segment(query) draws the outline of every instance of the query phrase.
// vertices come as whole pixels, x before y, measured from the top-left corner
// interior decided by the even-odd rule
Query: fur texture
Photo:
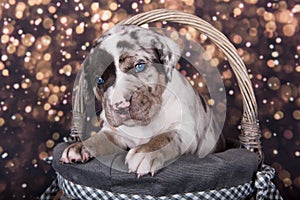
[[[154,174],[168,163],[183,154],[189,153],[203,157],[217,149],[222,149],[223,143],[220,139],[219,132],[210,109],[201,96],[197,94],[188,82],[178,71],[174,69],[180,57],[179,47],[170,39],[152,31],[135,26],[117,25],[107,32],[97,41],[98,45],[93,49],[84,65],[84,69],[92,84],[95,95],[100,102],[102,110],[100,117],[104,122],[100,132],[84,141],[84,146],[80,143],[70,145],[64,152],[61,158],[62,162],[68,163],[76,161],[86,161],[93,157],[110,154],[114,151],[115,146],[129,151],[126,157],[126,161],[130,172],[134,172],[141,176],[149,173]],[[135,68],[139,63],[146,67],[142,70],[137,72]],[[104,80],[101,84],[96,84],[100,77]],[[103,66],[103,59],[107,66]]]

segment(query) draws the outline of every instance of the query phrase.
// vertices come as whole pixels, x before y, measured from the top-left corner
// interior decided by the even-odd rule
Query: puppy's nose
[[[124,109],[129,107],[130,106],[130,102],[125,100],[125,99],[121,101],[113,104],[112,106],[114,110]]]

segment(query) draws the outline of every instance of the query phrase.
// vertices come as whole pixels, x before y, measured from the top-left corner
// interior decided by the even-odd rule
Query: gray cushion
[[[201,159],[194,155],[184,155],[174,162],[158,172],[154,177],[147,175],[139,178],[133,173],[128,173],[123,171],[115,170],[114,167],[109,167],[96,159],[94,159],[84,164],[63,164],[58,160],[67,144],[61,143],[54,148],[54,153],[53,168],[64,178],[78,184],[118,193],[146,195],[159,196],[171,194],[176,194],[190,192],[203,191],[215,189],[228,188],[249,182],[251,181],[257,169],[258,163],[258,158],[256,154],[240,148],[226,150],[225,152],[213,154]],[[125,154],[121,154],[114,158],[112,165],[116,164],[121,166],[125,171],[127,167],[124,163]]]

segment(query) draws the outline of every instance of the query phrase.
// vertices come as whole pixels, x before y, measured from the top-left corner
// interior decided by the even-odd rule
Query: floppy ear
[[[160,63],[164,65],[165,71],[167,78],[168,81],[171,81],[172,77],[172,72],[176,65],[181,55],[179,46],[172,40],[166,36],[158,35],[151,41],[152,45],[154,48],[158,56]]]
[[[73,109],[72,107],[73,115],[73,125],[78,132],[84,136],[86,123],[86,119],[89,114],[93,114],[96,112],[91,112],[91,109],[87,109],[92,106],[86,106],[95,104],[95,97],[100,101],[102,99],[99,92],[96,88],[97,86],[96,77],[101,76],[109,65],[113,62],[113,58],[109,53],[98,46],[92,49],[87,57],[84,61],[82,65],[82,69],[78,73],[74,84],[73,91]]]
[[[97,79],[102,76],[107,69],[114,61],[112,55],[103,49],[100,48],[100,46],[97,46],[93,49],[92,49],[85,61],[84,64],[84,70],[86,74],[85,79],[87,81],[90,91],[93,91],[94,94],[99,101],[101,101],[101,96],[101,92],[97,87]]]

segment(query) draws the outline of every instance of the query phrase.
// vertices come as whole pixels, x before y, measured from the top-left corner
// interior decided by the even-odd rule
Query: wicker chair
[[[64,195],[70,198],[81,199],[241,199],[254,197],[256,199],[281,199],[281,197],[271,180],[274,176],[275,171],[270,167],[263,164],[263,156],[260,138],[260,130],[257,115],[257,106],[253,89],[245,65],[237,53],[235,48],[224,35],[210,24],[196,16],[179,11],[162,9],[158,9],[136,15],[119,23],[128,24],[141,25],[154,22],[163,21],[178,23],[192,27],[204,34],[217,46],[222,50],[228,61],[236,77],[243,99],[243,114],[241,124],[242,129],[239,138],[242,147],[257,154],[258,161],[259,165],[253,179],[248,180],[243,184],[238,185],[234,187],[209,190],[209,187],[203,191],[199,191],[177,194],[173,194],[165,196],[158,196],[135,194],[123,194],[91,187],[76,183],[65,178],[59,172],[57,178],[41,197],[41,199],[52,199],[57,191],[60,189],[63,191]],[[84,114],[85,110],[84,97],[81,90],[76,92],[73,104],[73,121],[78,132],[80,133],[84,132]]]

